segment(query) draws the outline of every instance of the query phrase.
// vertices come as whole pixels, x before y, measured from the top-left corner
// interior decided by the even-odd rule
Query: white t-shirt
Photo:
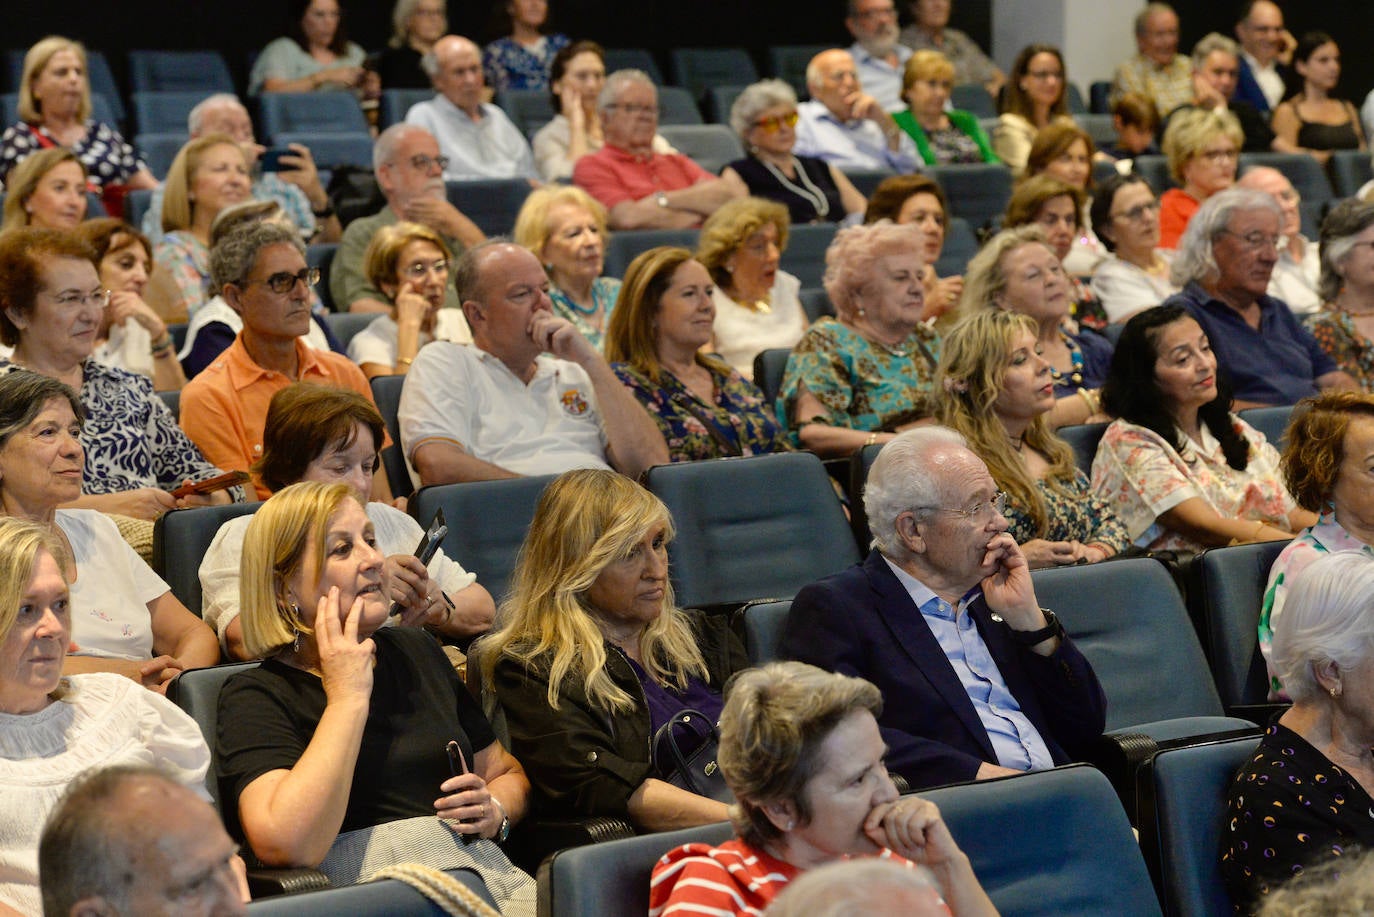
[[[78,649],[71,654],[130,660],[149,660],[153,654],[153,636],[148,603],[168,592],[170,588],[125,541],[114,522],[100,512],[83,509],[61,509],[56,512],[56,523],[66,535],[71,545],[77,569],[77,580],[70,585],[72,638]]]
[[[358,364],[375,363],[391,367],[395,366],[397,354],[398,326],[393,316],[382,314],[353,337],[347,348],[349,358]],[[420,348],[435,340],[450,341],[462,344],[471,344],[472,335],[461,309],[441,308],[436,313],[434,330],[432,334],[420,332]]]
[[[1303,238],[1304,248],[1302,261],[1295,260],[1286,248],[1280,252],[1279,260],[1275,265],[1267,291],[1269,295],[1286,303],[1294,314],[1305,315],[1315,313],[1321,308],[1322,302],[1318,289],[1320,270],[1319,247],[1317,243]]]
[[[1155,276],[1113,254],[1100,263],[1092,276],[1091,287],[1101,303],[1109,321],[1122,322],[1135,313],[1161,304],[1165,299],[1180,291],[1169,279]],[[1168,263],[1172,262],[1173,251],[1157,249],[1156,254]]]
[[[243,318],[218,294],[209,300],[192,315],[189,321],[184,345],[178,354],[178,360],[184,360],[189,355],[195,343],[197,335],[202,328],[211,323],[221,323],[227,325],[236,336],[243,328]],[[307,345],[315,350],[326,352],[330,351],[330,345],[320,325],[320,318],[312,315],[310,330],[302,337]]]
[[[225,630],[240,613],[240,567],[244,541],[252,515],[245,515],[226,521],[217,532],[200,565],[199,576],[203,593],[202,619],[215,630],[226,649]],[[414,553],[424,532],[420,525],[409,515],[385,503],[371,502],[366,505],[367,515],[373,523],[379,551],[385,556]],[[476,576],[439,550],[427,566],[431,577],[450,597],[476,582]]]
[[[770,297],[771,308],[768,313],[756,312],[744,307],[731,298],[718,286],[713,289],[713,299],[716,309],[714,328],[715,350],[732,367],[747,379],[753,379],[753,362],[756,355],[766,349],[791,348],[799,341],[809,323],[799,298],[800,282],[795,276],[780,270],[776,274]]]
[[[92,358],[103,364],[146,376],[151,379],[155,376],[154,358],[151,352],[151,337],[148,331],[133,318],[128,318],[123,323],[111,325],[106,342],[93,350]]]
[[[405,379],[398,414],[403,450],[415,484],[421,483],[413,468],[413,456],[419,445],[437,440],[456,444],[472,456],[522,475],[555,474],[578,468],[607,468],[605,433],[591,379],[579,365],[543,354],[537,357],[535,374],[527,386],[498,358],[473,346],[437,341],[419,352]]]

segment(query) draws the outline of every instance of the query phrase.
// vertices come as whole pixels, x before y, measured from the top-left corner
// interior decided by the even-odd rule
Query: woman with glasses
[[[1109,321],[1121,324],[1141,310],[1158,304],[1180,290],[1171,278],[1172,252],[1159,248],[1160,230],[1160,205],[1148,183],[1139,175],[1114,175],[1101,185],[1091,207],[1091,218],[1098,238],[1109,253],[1092,274],[1092,287]]]
[[[893,119],[912,139],[925,165],[942,165],[962,163],[998,162],[990,141],[973,113],[955,109],[947,109],[955,71],[954,65],[938,51],[919,50],[909,58],[903,71],[902,98],[909,105],[908,110],[895,113]]]
[[[794,154],[798,116],[796,94],[790,85],[780,79],[767,79],[748,86],[733,103],[729,122],[744,144],[748,155],[727,165],[720,175],[742,193],[786,205],[792,223],[858,222],[868,202],[841,171],[820,159]]]
[[[380,229],[369,245],[364,258],[364,271],[371,285],[383,293],[392,304],[390,313],[381,315],[353,338],[348,345],[348,356],[359,365],[369,379],[382,375],[402,375],[406,373],[420,348],[434,339],[470,343],[471,334],[461,310],[443,308],[448,287],[452,255],[444,240],[430,228],[416,223],[402,222]]]
[[[0,372],[23,367],[59,380],[77,391],[87,419],[80,432],[84,459],[79,498],[71,505],[150,521],[171,508],[229,502],[244,497],[240,487],[206,496],[175,497],[169,492],[187,482],[219,476],[223,471],[206,460],[183,432],[147,377],[106,365],[92,358],[98,328],[112,297],[97,274],[95,249],[76,236],[51,230],[22,229],[0,236],[0,341],[14,348],[11,358],[0,363]],[[144,533],[151,543],[151,527]]]
[[[1333,38],[1325,32],[1315,31],[1304,35],[1293,52],[1292,65],[1303,81],[1301,91],[1277,106],[1272,114],[1272,127],[1277,137],[1301,152],[1307,153],[1324,166],[1329,162],[1333,150],[1366,149],[1358,112],[1350,101],[1332,96],[1341,75],[1340,49]]]
[[[1002,93],[1001,113],[993,133],[992,144],[995,155],[1019,177],[1024,172],[1036,133],[1041,129],[1058,120],[1071,120],[1066,101],[1068,80],[1062,54],[1056,47],[1043,44],[1030,44],[1018,54]]]
[[[1226,109],[1212,110],[1199,108],[1183,110],[1171,117],[1162,141],[1162,149],[1168,160],[1171,176],[1181,187],[1168,189],[1160,196],[1160,247],[1175,249],[1192,217],[1209,197],[1232,186],[1235,181],[1244,136],[1237,118]]]
[[[1072,316],[1080,326],[1098,331],[1106,326],[1107,320],[1089,286],[1070,270],[1069,261],[1074,253],[1081,251],[1079,244],[1090,232],[1084,225],[1086,195],[1079,185],[1068,183],[1047,173],[1028,178],[1016,186],[1003,219],[1003,227],[1009,229],[1024,226],[1038,226],[1044,233],[1059,262],[1069,289]]]
[[[985,462],[1006,502],[999,512],[1008,519],[1009,531],[1033,568],[1099,562],[1120,553],[1131,540],[1108,504],[1091,493],[1087,476],[1075,467],[1073,448],[1053,432],[1045,420],[1056,404],[1050,364],[1039,351],[1036,322],[1024,315],[997,310],[979,312],[962,319],[946,336],[937,381],[945,395],[937,402],[938,422],[965,435],[969,448]]]

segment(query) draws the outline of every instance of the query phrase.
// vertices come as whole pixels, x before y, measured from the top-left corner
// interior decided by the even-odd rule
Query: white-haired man
[[[898,127],[880,103],[863,89],[853,56],[843,49],[830,49],[815,56],[808,65],[806,77],[812,99],[798,106],[799,121],[796,130],[795,153],[820,158],[842,169],[867,170],[890,169],[900,173],[913,172],[917,166],[916,149],[910,137]]]

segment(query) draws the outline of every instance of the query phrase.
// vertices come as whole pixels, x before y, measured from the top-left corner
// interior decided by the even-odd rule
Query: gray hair
[[[1348,673],[1368,658],[1374,647],[1374,560],[1358,551],[1342,551],[1321,556],[1292,579],[1281,615],[1274,621],[1273,660],[1285,689],[1295,702],[1312,702],[1327,694],[1316,679],[1317,667],[1333,662],[1343,673]]]
[[[399,148],[409,134],[414,131],[429,133],[426,129],[421,126],[404,122],[400,122],[389,127],[381,132],[374,143],[373,152],[373,166],[374,172],[393,161]]]
[[[849,917],[856,914],[904,914],[925,917],[933,912],[918,907],[932,888],[939,897],[939,886],[930,870],[923,866],[910,867],[876,857],[862,857],[834,862],[804,872],[786,887],[767,910],[768,917]]]
[[[469,301],[480,301],[481,288],[482,284],[481,267],[487,252],[494,247],[505,245],[515,246],[514,242],[506,236],[494,236],[464,250],[457,259],[453,269],[454,285],[460,304]]]
[[[1216,279],[1220,273],[1214,254],[1214,242],[1227,228],[1235,214],[1242,211],[1263,210],[1270,212],[1282,223],[1282,211],[1272,195],[1254,190],[1234,187],[1215,194],[1204,202],[1190,221],[1179,243],[1172,265],[1172,282],[1180,288],[1194,281],[1204,285]]]
[[[1374,203],[1366,203],[1354,198],[1341,201],[1327,215],[1322,223],[1320,231],[1320,269],[1319,294],[1325,302],[1334,300],[1345,281],[1340,271],[1344,261],[1353,249],[1358,235],[1374,223]]]
[[[1191,58],[1194,69],[1199,71],[1203,67],[1208,56],[1218,51],[1223,52],[1239,60],[1240,48],[1236,41],[1218,32],[1210,32],[1196,43],[1192,51]]]
[[[639,83],[652,87],[657,94],[657,87],[650,76],[642,70],[632,68],[617,70],[608,75],[597,99],[597,111],[603,113],[617,103],[619,96],[627,86],[633,83]]]
[[[227,285],[243,286],[256,264],[261,251],[271,245],[289,243],[304,257],[306,251],[297,229],[272,222],[254,222],[237,228],[226,235],[210,252],[210,269],[213,287],[218,293]]]
[[[15,434],[27,428],[49,401],[60,398],[65,400],[70,406],[79,423],[84,424],[85,410],[76,391],[59,380],[41,373],[20,369],[16,369],[0,376],[0,448],[4,447]]]
[[[393,33],[388,42],[388,46],[395,48],[400,48],[406,45],[409,37],[409,20],[414,14],[420,0],[397,0],[393,10],[392,21]],[[439,0],[440,5],[444,10],[446,17],[446,5],[445,0]]]
[[[771,108],[786,106],[795,107],[799,104],[793,86],[782,80],[774,78],[760,81],[750,85],[738,96],[732,106],[729,117],[730,127],[742,138],[750,130],[761,113]]]
[[[931,425],[903,432],[883,447],[869,472],[863,493],[864,507],[873,537],[872,545],[884,554],[896,558],[903,557],[907,553],[896,533],[896,518],[903,512],[932,510],[940,507],[945,496],[940,464],[929,460],[931,453],[941,447],[954,446],[967,448],[967,441],[963,435],[949,428]]]
[[[1150,2],[1138,13],[1134,21],[1134,34],[1138,37],[1144,36],[1149,19],[1153,16],[1160,13],[1169,13],[1177,15],[1173,7],[1163,2]]]
[[[187,120],[188,134],[192,139],[201,136],[205,115],[212,109],[222,106],[233,106],[246,111],[246,107],[242,103],[233,93],[221,92],[209,96],[198,103],[189,111]]]

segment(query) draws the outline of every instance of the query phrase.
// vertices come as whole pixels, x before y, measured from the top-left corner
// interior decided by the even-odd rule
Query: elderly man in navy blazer
[[[1003,499],[984,463],[966,447],[960,434],[941,427],[923,427],[899,435],[884,447],[869,473],[864,500],[876,547],[864,563],[805,587],[793,601],[782,644],[784,656],[874,682],[885,697],[879,727],[889,748],[887,767],[904,777],[913,789],[1047,768],[1082,758],[1104,729],[1106,700],[1090,665],[1065,634],[1052,612],[1038,606],[1025,556],[1007,532]]]

